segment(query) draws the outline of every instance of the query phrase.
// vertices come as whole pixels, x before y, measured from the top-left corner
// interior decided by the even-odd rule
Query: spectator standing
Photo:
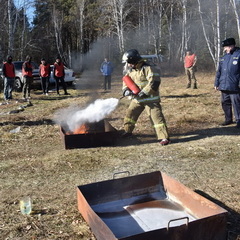
[[[234,38],[229,38],[222,41],[222,46],[225,54],[223,56],[220,60],[218,69],[216,73],[215,84],[214,83],[215,90],[221,91],[221,102],[223,111],[225,115],[225,121],[221,125],[226,126],[224,125],[229,125],[233,123],[233,118],[232,107],[235,117],[236,123],[237,123],[236,127],[240,129],[240,48],[236,47],[236,43]]]
[[[33,73],[32,75],[33,67],[31,61],[32,61],[32,57],[28,55],[27,57],[26,55],[26,59],[22,66],[23,84],[22,95],[23,93],[23,99],[26,100],[31,98],[30,95],[31,86],[33,81]]]
[[[111,88],[111,76],[113,71],[113,67],[112,63],[107,59],[109,58],[105,58],[101,65],[100,70],[102,73],[104,77],[104,87],[103,85],[104,90],[110,90]]]
[[[60,94],[59,91],[59,82],[61,82],[61,84],[64,90],[64,94],[66,95],[70,95],[69,94],[67,91],[67,89],[66,84],[64,79],[65,75],[64,64],[63,64],[61,59],[58,55],[56,58],[56,60],[54,64],[53,71],[53,75],[55,80],[57,93],[58,95]]]
[[[187,88],[191,88],[191,83],[192,79],[194,81],[193,85],[193,89],[197,89],[197,81],[195,76],[196,68],[197,56],[189,50],[188,50],[184,59],[184,63],[185,73],[186,74],[188,83],[187,84]]]
[[[41,83],[42,89],[44,95],[48,95],[48,92],[49,80],[51,72],[50,67],[50,63],[49,65],[43,57],[41,60],[41,63],[39,67],[39,74],[41,79]]]
[[[133,94],[130,87],[124,81],[123,86],[123,96],[131,96],[132,98],[131,102],[127,110],[124,120],[124,130],[123,137],[131,136],[136,124],[139,117],[141,113],[145,110],[150,118],[150,120],[155,131],[159,142],[162,146],[167,145],[170,143],[168,131],[165,119],[161,109],[160,100],[159,89],[161,81],[159,71],[154,67],[147,64],[142,58],[139,53],[136,49],[131,49],[124,53],[123,58],[122,56],[123,63],[128,63],[130,69],[127,73],[125,77],[128,76],[133,81],[134,85],[138,87],[140,91],[138,94]]]
[[[7,101],[11,100],[12,98],[12,92],[14,87],[15,75],[15,68],[13,63],[12,62],[12,56],[7,56],[7,58],[6,62],[3,63],[2,74],[3,72],[4,84],[4,100]]]

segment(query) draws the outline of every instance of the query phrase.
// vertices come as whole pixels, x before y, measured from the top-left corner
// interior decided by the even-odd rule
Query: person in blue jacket
[[[215,84],[214,83],[215,90],[221,91],[221,100],[222,108],[224,112],[225,116],[225,121],[220,125],[224,125],[222,126],[233,124],[233,113],[234,112],[235,119],[237,124],[236,127],[240,129],[240,48],[236,47],[236,43],[234,38],[229,38],[222,41],[222,45],[224,53],[220,60],[218,69],[216,73]]]
[[[103,86],[104,90],[110,90],[111,88],[111,77],[113,70],[113,66],[111,62],[110,62],[106,57],[101,65],[100,70],[102,73],[104,77],[104,84]]]

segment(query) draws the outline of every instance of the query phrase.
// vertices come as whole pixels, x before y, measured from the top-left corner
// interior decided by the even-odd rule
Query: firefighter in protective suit
[[[155,68],[146,63],[141,57],[139,53],[136,49],[132,49],[125,52],[122,58],[122,62],[128,64],[129,69],[125,75],[129,76],[140,90],[138,94],[133,94],[130,87],[123,81],[123,96],[131,96],[132,98],[131,102],[127,110],[126,115],[124,119],[124,129],[125,131],[122,136],[125,137],[131,136],[134,129],[137,121],[140,115],[143,111],[145,109],[155,130],[159,143],[164,146],[170,143],[168,131],[165,119],[162,110],[160,103],[159,87],[161,82],[160,75],[159,71]]]

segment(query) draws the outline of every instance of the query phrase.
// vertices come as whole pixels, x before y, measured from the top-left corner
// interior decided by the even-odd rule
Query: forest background
[[[222,55],[221,42],[224,38],[234,37],[239,45],[240,34],[239,11],[240,0],[113,0],[6,0],[0,0],[1,7],[0,12],[0,61],[4,60],[8,54],[12,54],[15,60],[24,60],[27,54],[31,55],[34,61],[39,62],[42,56],[52,62],[57,55],[61,56],[68,67],[72,67],[77,73],[92,66],[107,57],[113,61],[116,65],[121,63],[121,56],[126,49],[137,48],[141,54],[160,54],[164,56],[165,67],[176,71],[182,68],[182,61],[186,50],[190,49],[198,55],[198,67],[202,70],[215,70],[218,65],[218,59]],[[34,10],[31,20],[27,14],[30,8]]]

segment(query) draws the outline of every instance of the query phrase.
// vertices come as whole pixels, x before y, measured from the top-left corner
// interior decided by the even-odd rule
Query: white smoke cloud
[[[96,100],[85,108],[84,109],[80,109],[76,107],[71,107],[64,109],[62,109],[55,114],[54,118],[56,123],[60,124],[65,130],[69,131],[73,131],[77,128],[83,124],[87,123],[91,123],[98,122],[102,120],[113,111],[115,110],[118,104],[119,100],[115,98],[110,98],[106,99],[98,99]]]

